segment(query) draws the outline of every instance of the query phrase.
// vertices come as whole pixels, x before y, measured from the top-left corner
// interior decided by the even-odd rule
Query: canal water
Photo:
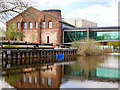
[[[7,69],[3,69],[6,71],[3,71],[2,79],[13,87],[16,88],[118,88],[118,82],[120,82],[120,77],[119,73],[120,73],[119,61],[120,56],[116,55],[107,55],[103,56],[76,56],[78,57],[68,56],[73,58],[72,59],[74,59],[69,61],[69,57],[68,60],[55,62],[44,63],[36,64],[32,66],[31,64],[29,65],[20,66],[15,68],[11,67]]]

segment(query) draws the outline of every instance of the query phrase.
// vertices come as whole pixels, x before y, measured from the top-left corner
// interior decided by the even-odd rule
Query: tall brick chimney
[[[51,9],[47,10],[43,10],[41,11],[51,15],[56,17],[60,19],[62,19],[61,14],[61,10],[55,9]]]

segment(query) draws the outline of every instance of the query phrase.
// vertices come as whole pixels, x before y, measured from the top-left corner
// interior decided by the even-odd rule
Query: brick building
[[[22,41],[32,42],[39,43],[51,43],[56,44],[54,45],[61,44],[62,42],[62,28],[65,27],[74,27],[74,26],[69,24],[69,23],[63,21],[61,15],[61,10],[45,10],[41,11],[36,9],[32,7],[30,7],[24,11],[10,20],[6,22],[7,31],[11,24],[13,28],[13,30],[15,30],[19,29],[19,30],[23,31],[23,33],[25,37],[24,36],[22,40],[21,36],[19,40]]]

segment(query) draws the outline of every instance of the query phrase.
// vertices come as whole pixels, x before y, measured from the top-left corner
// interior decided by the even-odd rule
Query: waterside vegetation
[[[88,56],[95,56],[93,55],[97,56],[95,55],[101,55],[105,53],[111,53],[114,51],[110,48],[102,49],[99,48],[99,43],[93,42],[95,41],[91,39],[87,40],[87,38],[84,43],[82,40],[78,41],[74,41],[71,47],[74,48],[78,48],[77,54],[79,55]]]

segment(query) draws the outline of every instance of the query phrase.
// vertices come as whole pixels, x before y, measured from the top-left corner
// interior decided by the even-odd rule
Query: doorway
[[[49,43],[49,36],[47,36],[47,43]]]

